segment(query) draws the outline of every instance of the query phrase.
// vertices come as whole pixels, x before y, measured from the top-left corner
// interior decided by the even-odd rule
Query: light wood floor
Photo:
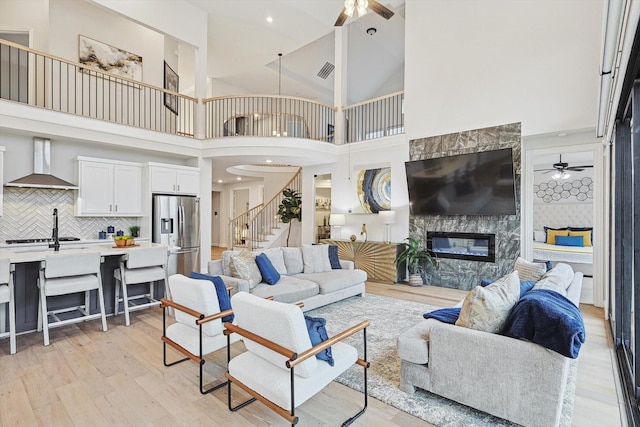
[[[153,308],[132,313],[131,327],[125,327],[123,316],[108,318],[109,332],[102,333],[99,320],[51,330],[51,346],[43,347],[41,334],[32,333],[18,336],[18,354],[10,356],[7,340],[0,341],[0,426],[184,426],[243,426],[288,425],[285,421],[257,402],[232,414],[226,408],[226,390],[222,389],[202,397],[197,388],[197,365],[189,361],[169,368],[163,366],[160,339],[162,324],[161,309]],[[573,426],[621,426],[610,350],[602,310],[582,305],[587,331],[587,341],[581,350]],[[362,403],[362,394],[334,382],[322,392],[301,406],[297,412],[302,426],[335,426],[359,410]],[[366,290],[371,293],[442,306],[452,306],[465,294],[461,291],[432,287],[415,288],[403,285],[386,285],[369,282]],[[366,426],[431,426],[424,422],[374,399],[369,399],[369,410],[353,425]],[[224,371],[224,350],[207,358],[206,370],[209,377],[221,378]]]

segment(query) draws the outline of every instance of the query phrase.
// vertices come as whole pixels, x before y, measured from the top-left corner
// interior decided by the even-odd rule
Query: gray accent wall
[[[466,216],[443,215],[411,216],[409,222],[410,236],[426,240],[427,231],[450,232],[486,233],[496,234],[496,259],[495,263],[451,259],[439,259],[437,269],[430,268],[423,278],[427,284],[465,290],[469,290],[480,284],[481,279],[496,279],[512,271],[514,263],[520,253],[521,203],[520,199],[521,177],[521,123],[514,123],[504,125],[410,140],[410,160],[420,160],[469,153],[511,148],[513,152],[516,186],[516,215]]]

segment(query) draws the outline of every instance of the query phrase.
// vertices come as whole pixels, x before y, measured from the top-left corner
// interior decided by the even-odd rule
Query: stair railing
[[[229,226],[230,246],[232,249],[236,247],[244,247],[251,251],[260,248],[262,243],[266,242],[269,235],[280,226],[280,219],[278,215],[279,207],[284,197],[282,193],[287,189],[291,189],[301,193],[302,182],[301,177],[301,167],[297,171],[293,176],[277,193],[272,199],[265,203],[256,206],[230,220]]]

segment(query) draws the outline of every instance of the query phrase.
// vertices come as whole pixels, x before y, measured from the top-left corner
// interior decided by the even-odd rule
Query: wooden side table
[[[356,241],[324,239],[320,243],[330,244],[338,246],[338,254],[340,259],[350,260],[354,262],[356,268],[363,270],[367,273],[368,279],[375,282],[392,284],[396,282],[397,278],[397,272],[395,260],[398,248],[402,244],[367,241],[368,242]]]

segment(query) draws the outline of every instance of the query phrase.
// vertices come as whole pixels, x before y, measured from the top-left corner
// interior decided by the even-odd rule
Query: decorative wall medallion
[[[574,197],[580,201],[584,201],[588,199],[593,199],[593,180],[588,177],[583,177],[585,178],[575,180],[571,182],[558,182],[554,180],[543,182],[533,186],[534,195],[545,203],[549,203],[552,201],[558,201],[562,199],[567,199]]]

